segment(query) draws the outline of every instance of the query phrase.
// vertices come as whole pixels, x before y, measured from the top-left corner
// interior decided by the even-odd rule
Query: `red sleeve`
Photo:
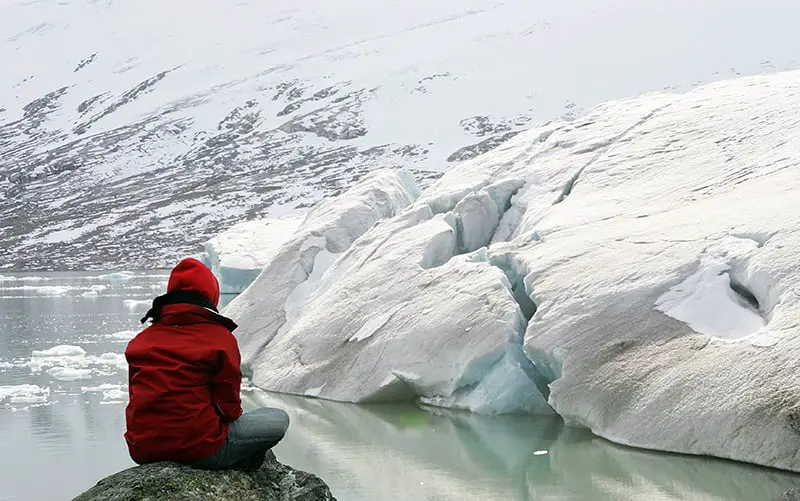
[[[240,355],[235,338],[230,333],[225,336],[225,340],[218,354],[217,370],[212,377],[212,395],[217,411],[224,422],[231,422],[236,420],[242,413],[240,393],[241,380],[242,376],[240,366]]]

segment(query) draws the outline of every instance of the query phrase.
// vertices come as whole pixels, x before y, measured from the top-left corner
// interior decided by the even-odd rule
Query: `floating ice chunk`
[[[64,367],[56,366],[58,367],[53,367],[47,370],[46,373],[55,379],[62,381],[73,381],[91,379],[92,375],[92,369],[83,369],[68,367]]]
[[[74,357],[83,356],[87,353],[84,349],[78,346],[68,345],[59,345],[45,350],[34,350],[32,353],[32,358],[66,357]]]
[[[114,272],[107,274],[99,275],[95,278],[99,280],[103,280],[120,281],[129,280],[135,276],[133,273],[126,271],[119,272]]]
[[[108,288],[108,285],[98,284],[90,286],[88,290],[84,291],[81,295],[84,297],[95,297]]]
[[[103,392],[103,400],[108,402],[112,401],[117,402],[121,402],[126,401],[129,397],[128,392],[120,389],[110,389]]]
[[[222,293],[241,293],[252,283],[280,247],[289,240],[302,222],[300,217],[290,219],[262,219],[243,222],[235,225],[206,242],[204,246],[208,259],[208,266],[219,280]]]
[[[127,299],[122,302],[129,310],[145,310],[149,308],[152,303],[152,300],[141,300]]]
[[[97,365],[104,365],[123,370],[127,369],[127,362],[124,354],[114,353],[104,353],[97,358]]]
[[[74,289],[72,287],[64,286],[31,286],[28,285],[17,288],[23,290],[30,291],[36,294],[47,296],[59,296],[64,295],[68,293]]]
[[[15,359],[10,361],[6,360],[0,360],[0,368],[5,369],[21,367],[25,367],[29,365],[29,361],[22,359]]]
[[[103,335],[103,339],[115,341],[129,341],[142,331],[130,330],[125,330],[109,334]]]
[[[107,375],[127,369],[127,363],[123,354],[117,353],[105,353],[98,355],[87,354],[82,347],[68,345],[60,345],[46,350],[34,351],[29,362],[32,372],[45,371],[53,377],[59,379],[67,380],[88,378],[90,374]]]
[[[104,392],[112,390],[122,390],[124,385],[118,384],[105,383],[97,386],[87,387],[82,387],[81,390],[84,393],[91,393]]]
[[[42,282],[51,281],[52,279],[51,277],[29,276],[6,276],[0,275],[0,282]]]
[[[23,385],[0,386],[0,402],[6,402],[11,404],[32,403],[42,403],[48,400],[50,393],[50,389],[31,384],[21,384]]]

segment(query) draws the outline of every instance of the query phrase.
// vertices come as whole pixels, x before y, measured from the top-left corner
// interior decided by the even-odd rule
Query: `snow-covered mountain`
[[[557,413],[568,422],[624,445],[727,458],[800,472],[800,404],[797,373],[800,368],[800,269],[797,259],[800,237],[800,71],[714,83],[685,94],[661,93],[606,103],[574,121],[557,121],[522,132],[494,150],[457,166],[419,195],[406,175],[382,172],[371,175],[351,190],[314,208],[253,283],[224,309],[240,324],[236,332],[245,362],[253,368],[253,383],[267,390],[354,402],[410,400],[482,413]]]
[[[550,2],[525,0],[372,1],[366,2],[313,0],[284,6],[252,0],[210,2],[138,0],[6,0],[0,8],[0,265],[15,268],[163,267],[232,224],[256,216],[282,216],[340,190],[375,168],[401,166],[413,172],[423,186],[454,164],[504,141],[531,123],[579,112],[600,101],[668,87],[684,88],[727,75],[793,67],[799,4],[785,0],[680,2],[627,0]]]

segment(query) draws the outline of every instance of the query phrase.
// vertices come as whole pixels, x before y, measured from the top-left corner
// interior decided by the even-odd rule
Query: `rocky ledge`
[[[336,501],[326,484],[316,476],[279,463],[271,451],[261,468],[253,472],[231,471],[215,472],[198,470],[171,462],[160,462],[128,469],[105,478],[72,501],[235,501]]]

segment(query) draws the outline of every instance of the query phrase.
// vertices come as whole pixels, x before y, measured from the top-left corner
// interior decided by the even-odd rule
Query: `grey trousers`
[[[227,438],[223,445],[214,455],[192,464],[195,468],[212,470],[235,469],[242,469],[250,471],[258,469],[264,461],[267,451],[280,442],[284,437],[289,425],[289,415],[282,410],[273,408],[259,408],[242,414],[236,421],[230,423]]]

